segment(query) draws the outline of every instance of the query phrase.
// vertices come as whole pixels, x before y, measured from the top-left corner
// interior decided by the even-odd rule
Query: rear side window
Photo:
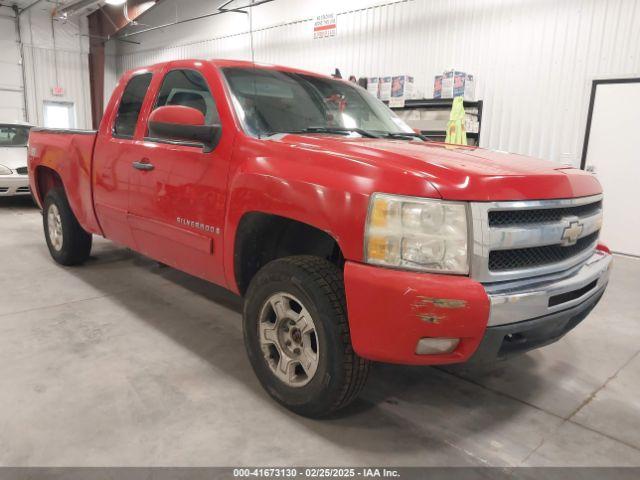
[[[219,123],[219,118],[214,99],[203,76],[199,72],[192,70],[173,70],[166,75],[159,93],[155,108],[170,105],[179,105],[194,108],[203,113],[207,125],[214,125]]]
[[[131,78],[124,91],[122,97],[119,107],[114,127],[114,135],[122,137],[133,137],[138,119],[142,106],[145,97],[152,78],[152,73],[146,73],[137,75]]]

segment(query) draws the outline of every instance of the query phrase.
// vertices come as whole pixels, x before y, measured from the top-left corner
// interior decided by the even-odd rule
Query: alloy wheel
[[[276,377],[290,387],[302,387],[311,381],[317,369],[319,360],[319,347],[315,324],[311,316],[300,300],[288,293],[277,293],[270,296],[265,302],[261,310],[258,326],[258,332],[260,344],[266,362]]]
[[[47,224],[50,242],[55,251],[61,251],[63,244],[63,235],[62,222],[59,210],[55,204],[50,204],[47,214]]]

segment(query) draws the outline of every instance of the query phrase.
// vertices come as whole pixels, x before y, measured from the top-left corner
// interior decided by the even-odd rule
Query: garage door
[[[16,40],[16,35],[15,20],[6,16],[0,16],[0,122],[4,122],[21,121],[25,120],[24,107],[24,100],[22,86],[22,72],[20,64],[20,53],[19,46]]]
[[[636,200],[640,178],[640,158],[638,154],[638,131],[640,127],[640,78],[638,79],[604,80],[594,82],[590,127],[587,132],[587,144],[584,161],[587,170],[593,171],[601,183],[605,194],[602,240],[615,252],[636,256],[640,256],[640,217]]]

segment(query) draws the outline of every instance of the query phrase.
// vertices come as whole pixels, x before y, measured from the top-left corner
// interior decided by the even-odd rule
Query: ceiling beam
[[[19,15],[29,10],[33,7],[42,2],[44,0],[34,0],[34,1],[25,7],[19,10]]]
[[[211,17],[228,13],[248,13],[246,9],[254,7],[274,1],[275,0],[254,0],[251,4],[236,8],[225,8],[235,1],[233,0],[226,1],[213,12],[189,18],[179,20],[159,25],[146,28],[132,32],[120,34],[116,37],[121,39],[160,29],[186,23]]]
[[[54,9],[53,17],[65,17],[73,14],[85,8],[93,6],[97,6],[100,2],[99,0],[76,0],[63,5]]]
[[[95,129],[99,126],[104,108],[105,42],[113,38],[119,41],[131,42],[132,41],[113,37],[120,31],[156,5],[156,1],[142,0],[128,0],[126,8],[122,6],[104,6],[88,15],[89,31],[89,43],[90,47],[89,60],[90,85],[92,112],[92,122]]]

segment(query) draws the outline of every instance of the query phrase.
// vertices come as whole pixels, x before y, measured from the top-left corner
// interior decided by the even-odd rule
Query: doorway
[[[614,252],[640,257],[640,214],[637,209],[637,195],[640,188],[640,157],[637,138],[640,127],[640,78],[597,80],[593,81],[581,167],[594,173],[602,185],[604,192],[604,218],[601,238]]]

